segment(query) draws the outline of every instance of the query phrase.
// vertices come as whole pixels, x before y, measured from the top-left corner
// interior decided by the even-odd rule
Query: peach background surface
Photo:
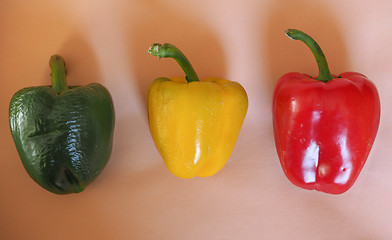
[[[336,239],[383,240],[392,239],[392,123],[392,52],[391,48],[392,4],[389,0],[360,1],[264,0],[117,0],[110,1],[48,0],[23,1],[0,0],[0,124],[1,134],[0,143],[2,156],[0,160],[0,239],[10,240],[61,239],[138,239],[183,240],[280,239]],[[317,67],[312,55],[303,43],[289,40],[284,34],[285,28],[298,28],[313,36],[323,48],[332,72],[357,71],[367,75],[377,86],[381,98],[382,110],[379,132],[365,167],[353,187],[347,192],[338,196],[300,189],[292,185],[284,175],[275,151],[271,115],[272,93],[277,79],[286,72],[295,71],[317,75]],[[83,193],[60,196],[47,192],[30,179],[22,165],[11,137],[8,122],[8,104],[13,94],[23,87],[50,84],[48,60],[53,53],[61,54],[67,62],[69,85],[81,85],[97,81],[109,89],[113,97],[116,113],[113,151],[110,161],[100,176]],[[247,91],[249,99],[248,113],[233,153],[227,164],[217,175],[208,178],[180,179],[170,174],[156,150],[148,129],[145,99],[148,86],[157,76],[183,76],[182,71],[173,60],[152,58],[146,51],[152,42],[169,42],[178,46],[188,57],[201,78],[216,76],[240,82]]]

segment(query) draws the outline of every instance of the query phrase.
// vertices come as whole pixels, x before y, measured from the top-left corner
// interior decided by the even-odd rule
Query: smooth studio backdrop
[[[0,239],[8,240],[95,239],[202,240],[287,239],[337,239],[382,240],[392,239],[392,147],[392,52],[391,48],[392,30],[391,2],[387,0],[364,1],[258,0],[129,0],[97,1],[1,0],[0,5],[0,143],[2,155],[0,161]],[[294,71],[317,75],[317,67],[309,49],[302,42],[289,40],[283,32],[288,28],[297,28],[313,36],[323,49],[333,73],[338,74],[345,71],[358,71],[369,77],[378,87],[382,107],[380,128],[367,162],[355,184],[348,192],[338,196],[300,189],[291,184],[283,174],[275,149],[272,126],[271,108],[274,85],[281,75]],[[49,57],[56,53],[62,55],[67,63],[69,85],[84,85],[90,82],[99,82],[109,89],[113,97],[116,113],[113,152],[108,164],[100,176],[83,193],[60,196],[47,192],[30,179],[23,167],[11,137],[8,121],[8,105],[13,93],[24,87],[50,84]],[[169,42],[175,44],[186,54],[201,78],[214,76],[241,82],[249,95],[249,109],[234,151],[226,166],[215,176],[207,178],[181,179],[174,176],[166,169],[149,133],[145,99],[148,86],[155,78],[163,76],[184,76],[180,67],[171,59],[158,59],[149,55],[146,50],[154,42]]]

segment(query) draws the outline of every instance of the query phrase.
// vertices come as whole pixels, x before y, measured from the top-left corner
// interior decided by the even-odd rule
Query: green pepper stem
[[[51,71],[52,87],[58,94],[67,90],[68,90],[68,87],[66,79],[66,73],[65,62],[63,58],[61,56],[57,55],[53,55],[50,59],[49,64]]]
[[[167,43],[163,44],[155,43],[150,46],[150,47],[148,51],[151,55],[156,56],[159,58],[163,57],[164,58],[172,58],[177,61],[177,62],[183,70],[186,75],[186,78],[187,82],[199,81],[199,79],[195,71],[189,61],[185,56],[178,48],[171,44]]]
[[[299,30],[293,29],[289,29],[285,31],[286,35],[291,39],[295,40],[299,40],[303,42],[309,47],[313,54],[316,60],[318,67],[319,71],[319,75],[316,79],[326,83],[334,78],[332,74],[331,74],[324,54],[320,47],[315,41],[315,40],[305,33]]]

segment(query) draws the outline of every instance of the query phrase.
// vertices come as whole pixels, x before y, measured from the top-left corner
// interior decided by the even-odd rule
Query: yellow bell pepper
[[[200,81],[192,66],[180,50],[170,44],[156,44],[150,46],[149,53],[155,56],[175,59],[185,72],[186,77],[166,78],[158,78],[150,85],[147,96],[148,116],[150,131],[156,146],[168,169],[175,175],[182,178],[205,177],[214,175],[225,165],[233,150],[248,108],[248,99],[245,90],[239,83],[217,78],[210,78]]]

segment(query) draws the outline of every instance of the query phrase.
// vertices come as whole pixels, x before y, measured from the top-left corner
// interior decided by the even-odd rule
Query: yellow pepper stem
[[[186,79],[188,82],[199,81],[199,79],[195,71],[189,61],[181,51],[175,46],[171,44],[167,43],[163,44],[155,43],[150,46],[150,47],[148,51],[151,55],[156,56],[159,58],[172,58],[177,61],[177,62],[183,70],[186,75]]]

